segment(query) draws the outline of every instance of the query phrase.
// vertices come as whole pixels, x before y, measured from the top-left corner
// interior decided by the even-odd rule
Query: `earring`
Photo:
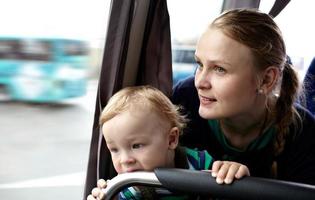
[[[263,94],[264,92],[264,90],[263,89],[259,89],[258,92],[259,94]]]

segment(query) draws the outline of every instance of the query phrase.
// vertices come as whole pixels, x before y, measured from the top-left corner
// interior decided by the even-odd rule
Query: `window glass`
[[[172,42],[173,74],[173,84],[175,84],[180,80],[188,76],[193,75],[196,68],[196,64],[194,58],[195,47],[197,40],[208,24],[216,17],[220,14],[222,6],[223,1],[203,0],[167,0],[170,19]]]
[[[297,1],[290,1],[289,3],[278,16],[276,16],[275,20],[281,30],[286,44],[287,52],[291,59],[293,63],[295,68],[299,75],[300,81],[302,81],[311,61],[315,56],[315,28],[313,25],[313,20],[315,17],[314,9],[315,3],[314,1],[302,0]],[[262,0],[260,4],[260,10],[268,13],[272,6],[275,1]]]
[[[106,33],[108,15],[111,1],[105,0],[12,0],[1,2],[0,11],[0,123],[1,130],[0,139],[0,153],[1,157],[0,172],[0,198],[8,200],[24,199],[29,200],[38,198],[47,200],[58,199],[82,199],[94,115],[97,87]]]

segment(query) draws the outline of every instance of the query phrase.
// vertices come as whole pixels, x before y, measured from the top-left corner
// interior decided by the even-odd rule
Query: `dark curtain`
[[[137,85],[149,84],[158,88],[162,91],[168,96],[170,96],[172,92],[172,69],[171,46],[170,27],[169,16],[167,8],[167,4],[166,0],[156,0],[151,3],[149,10],[149,14],[146,29],[144,35],[144,41],[141,56],[140,63],[137,80]]]
[[[108,27],[101,71],[98,89],[94,119],[87,171],[84,193],[84,200],[90,194],[92,189],[96,186],[97,180],[101,178],[108,179],[116,175],[115,171],[112,164],[110,154],[100,131],[99,122],[99,116],[102,110],[105,106],[109,98],[116,92],[125,86],[123,84],[123,78],[129,74],[124,74],[125,66],[129,64],[125,62],[128,52],[133,50],[131,46],[128,50],[129,40],[132,40],[132,36],[130,36],[130,29],[132,25],[134,12],[138,12],[135,8],[136,3],[141,3],[134,0],[112,0],[110,19]],[[159,89],[169,96],[172,90],[171,43],[169,18],[166,0],[151,0],[145,27],[143,40],[139,62],[137,75],[135,85],[142,85],[149,84]]]

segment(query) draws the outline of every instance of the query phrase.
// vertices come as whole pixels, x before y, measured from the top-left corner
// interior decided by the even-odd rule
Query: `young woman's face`
[[[195,85],[197,89],[200,101],[199,113],[203,118],[208,119],[232,118],[248,114],[254,111],[257,104],[257,93],[258,85],[256,79],[257,73],[254,67],[252,54],[249,48],[225,35],[222,31],[211,27],[201,37],[197,45],[195,55],[199,67],[196,72],[195,79]]]
[[[158,167],[172,167],[174,161],[170,152],[173,152],[176,145],[171,146],[173,141],[169,137],[168,130],[160,123],[161,119],[153,111],[147,112],[141,110],[132,112],[126,111],[116,116],[103,124],[102,131],[108,148],[111,154],[114,167],[118,174],[127,172],[140,171],[152,171]]]

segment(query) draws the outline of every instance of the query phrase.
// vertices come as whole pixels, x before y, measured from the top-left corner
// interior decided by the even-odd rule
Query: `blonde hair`
[[[186,124],[187,120],[185,116],[181,115],[179,111],[179,107],[172,104],[170,100],[163,93],[157,89],[151,86],[145,85],[147,86],[141,86],[127,87],[119,91],[111,97],[107,104],[101,113],[99,122],[101,126],[107,121],[113,118],[117,115],[122,113],[133,109],[136,110],[147,108],[155,112],[165,121],[169,123],[173,127],[177,127],[181,135]],[[143,123],[148,123],[147,121]]]
[[[293,123],[297,128],[300,117],[295,108],[294,103],[298,97],[299,83],[297,75],[287,60],[286,48],[280,30],[272,18],[272,17],[267,14],[251,9],[236,9],[225,12],[211,23],[210,28],[214,28],[218,29],[231,38],[250,48],[253,54],[255,66],[259,69],[263,70],[270,66],[278,67],[281,74],[282,80],[279,95],[273,108],[273,110],[267,109],[271,114],[274,121],[277,132],[276,140],[274,144],[275,148],[275,154],[279,154],[283,150],[286,136],[289,132],[289,126]]]

